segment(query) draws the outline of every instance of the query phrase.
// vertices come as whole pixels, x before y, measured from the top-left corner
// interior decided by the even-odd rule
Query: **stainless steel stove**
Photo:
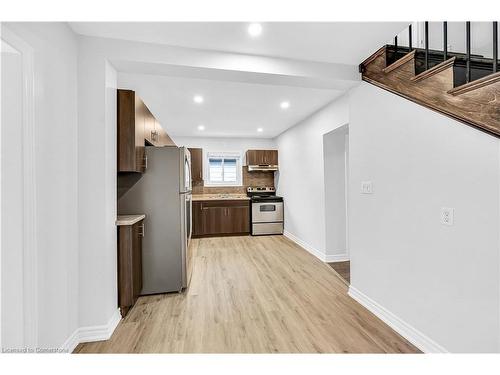
[[[251,199],[251,213],[252,235],[260,235],[283,234],[284,220],[283,197],[276,196],[275,187],[247,187],[247,194]]]

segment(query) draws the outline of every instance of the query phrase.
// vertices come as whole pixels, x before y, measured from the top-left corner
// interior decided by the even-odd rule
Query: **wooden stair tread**
[[[455,96],[478,89],[485,86],[498,82],[500,82],[500,72],[496,72],[482,78],[454,88],[448,91],[447,93]]]
[[[411,78],[412,81],[417,82],[421,81],[425,79],[433,76],[447,69],[453,65],[457,57],[453,57],[449,59],[415,76]]]
[[[396,69],[406,63],[410,61],[414,58],[415,54],[415,50],[414,50],[403,57],[397,60],[393,63],[385,68],[383,70],[384,73],[388,73]]]
[[[379,48],[376,52],[366,59],[360,64],[360,68],[364,67],[372,62],[376,59],[381,55],[385,53],[386,49],[386,46],[382,46],[384,47]],[[360,71],[361,73],[361,70]]]
[[[450,61],[436,63],[441,67],[433,66],[434,76],[428,80],[421,78],[433,72],[428,72],[415,81],[415,66],[411,62],[405,64],[398,60],[399,68],[388,75],[384,70],[392,65],[387,63],[387,55],[379,52],[376,57],[372,56],[368,59],[369,63],[363,66],[362,76],[363,80],[428,108],[436,111],[495,136],[500,137],[500,107],[498,103],[500,88],[500,80],[499,73],[479,78],[466,86],[454,89],[454,78],[457,59],[452,66]],[[471,90],[480,86],[484,88],[476,91]],[[417,52],[412,62],[417,62]],[[448,64],[453,68],[443,69]],[[463,92],[470,92],[470,94],[458,95]],[[455,93],[457,95],[452,95],[447,92]],[[436,74],[438,70],[441,70],[440,74]]]

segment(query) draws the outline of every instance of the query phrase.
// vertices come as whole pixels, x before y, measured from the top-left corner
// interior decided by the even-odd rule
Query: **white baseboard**
[[[351,297],[370,311],[415,346],[425,353],[449,353],[446,349],[410,325],[399,318],[394,314],[361,292],[351,285],[348,292]]]
[[[285,230],[283,234],[285,236],[316,257],[324,262],[326,261],[326,255],[309,244],[303,241],[302,240],[291,233]]]
[[[342,253],[344,254],[325,255],[325,262],[331,263],[336,262],[350,261],[349,255],[346,253]]]
[[[318,250],[311,245],[307,243],[291,233],[285,230],[283,234],[285,236],[297,244],[316,257],[322,261],[328,263],[333,262],[348,261],[349,257],[347,253],[342,254],[328,255]]]
[[[118,308],[110,319],[107,324],[98,326],[93,326],[81,327],[75,330],[73,333],[65,342],[61,347],[65,352],[71,353],[76,347],[79,343],[86,342],[90,342],[108,340],[111,336],[116,328],[121,319],[121,314]]]

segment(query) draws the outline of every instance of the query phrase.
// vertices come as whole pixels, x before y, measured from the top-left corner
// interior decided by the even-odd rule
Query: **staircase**
[[[498,29],[497,22],[492,22],[492,57],[488,58],[481,55],[471,53],[471,31],[470,22],[466,22],[465,31],[466,52],[462,53],[448,51],[447,22],[443,22],[443,50],[429,49],[429,24],[424,22],[424,48],[413,48],[412,43],[413,36],[412,25],[409,26],[406,46],[398,45],[398,37],[395,37],[393,43],[384,46],[359,65],[363,80],[472,126],[496,136],[500,138],[500,73],[498,69]]]

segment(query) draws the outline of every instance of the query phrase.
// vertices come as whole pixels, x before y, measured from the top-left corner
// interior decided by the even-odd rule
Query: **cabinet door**
[[[224,220],[224,224],[228,226],[224,229],[226,233],[246,233],[250,232],[249,215],[250,215],[249,206],[248,204],[244,205],[231,207],[226,208],[227,214],[227,220]]]
[[[202,222],[203,234],[206,235],[220,234],[224,233],[226,216],[226,207],[220,207],[202,207]]]
[[[202,201],[193,201],[192,204],[192,217],[193,221],[192,236],[200,236],[204,234],[203,229]]]
[[[129,309],[134,304],[132,273],[131,274],[133,260],[132,253],[133,244],[134,240],[132,226],[119,226],[118,229],[118,274],[118,301],[122,316],[125,316]]]
[[[262,152],[258,150],[248,150],[247,153],[247,165],[255,165],[264,164],[264,161]]]
[[[141,106],[142,101],[136,96],[134,91],[128,90],[117,90],[117,172],[142,172],[144,149],[143,126],[143,120]]]
[[[142,288],[142,242],[144,235],[144,222],[142,219],[140,222],[136,223],[132,226],[133,237],[132,254],[132,276],[133,302],[135,303],[141,292]]]
[[[192,181],[194,182],[198,182],[198,183],[203,181],[203,153],[201,148],[189,148],[189,150],[191,154],[191,165]]]
[[[278,151],[276,150],[264,150],[263,153],[264,163],[270,165],[278,165]]]
[[[144,132],[145,124],[145,114],[144,109],[145,107],[141,99],[135,94],[135,155],[136,171],[144,172],[146,168],[145,141],[144,143],[145,136]]]

